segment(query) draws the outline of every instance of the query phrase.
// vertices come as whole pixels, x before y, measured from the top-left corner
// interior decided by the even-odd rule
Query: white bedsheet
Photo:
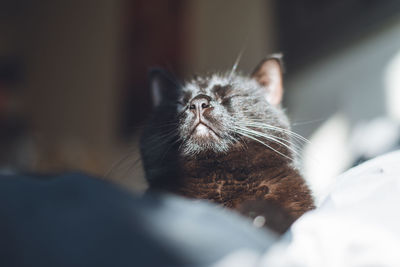
[[[363,164],[346,172],[337,178],[328,195],[319,208],[304,215],[293,225],[288,233],[261,256],[251,251],[238,251],[221,260],[215,266],[262,266],[285,267],[299,266],[306,267],[336,266],[340,267],[369,266],[385,266],[400,267],[400,150],[380,157]]]

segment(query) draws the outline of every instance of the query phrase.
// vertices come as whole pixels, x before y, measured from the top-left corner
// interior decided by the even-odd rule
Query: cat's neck
[[[221,180],[232,179],[240,181],[245,181],[249,179],[249,177],[256,176],[258,171],[270,171],[273,169],[280,169],[284,171],[287,169],[294,170],[291,158],[287,151],[280,149],[280,154],[257,143],[247,143],[245,148],[241,146],[234,147],[229,153],[199,155],[191,158],[183,157],[180,159],[182,168],[182,175],[186,178],[191,178],[195,179],[209,177],[216,181]],[[283,155],[288,155],[288,157],[281,156]],[[275,146],[276,150],[279,148]]]
[[[297,177],[302,180],[300,174],[292,165],[289,159],[285,158],[273,151],[259,145],[250,143],[246,149],[238,148],[226,154],[212,155],[201,155],[194,158],[181,158],[181,165],[182,167],[180,175],[179,184],[176,188],[178,193],[186,196],[205,199],[211,199],[212,201],[233,207],[244,200],[251,198],[264,184],[267,190],[268,186],[277,183],[283,178],[288,176]]]
[[[179,171],[176,177],[166,177],[165,183],[160,185],[159,189],[166,190],[189,198],[204,199],[245,213],[249,210],[245,203],[262,202],[261,206],[277,208],[289,218],[289,225],[303,213],[314,208],[313,200],[310,191],[300,173],[290,158],[280,155],[289,152],[281,149],[277,152],[278,146],[272,147],[274,151],[256,143],[247,143],[245,147],[237,147],[225,154],[206,154],[193,157],[179,157]],[[255,205],[251,204],[251,208]]]

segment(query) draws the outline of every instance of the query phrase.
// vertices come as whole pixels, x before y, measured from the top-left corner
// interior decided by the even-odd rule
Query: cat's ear
[[[168,72],[162,69],[158,68],[154,68],[149,71],[149,76],[151,95],[154,108],[164,103],[175,101],[177,97],[179,88],[177,80]]]
[[[282,76],[283,72],[282,59],[282,54],[273,54],[261,61],[257,66],[253,72],[251,76],[253,78],[265,89],[266,93],[266,97],[269,103],[276,106],[280,104],[282,100],[283,94],[283,85]]]

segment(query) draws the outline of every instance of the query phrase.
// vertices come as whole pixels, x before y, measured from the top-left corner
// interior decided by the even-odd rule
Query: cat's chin
[[[201,134],[203,135],[192,135],[183,146],[183,148],[181,151],[182,155],[186,157],[186,156],[193,157],[198,156],[213,155],[222,153],[226,153],[229,147],[219,140],[219,137],[212,133],[207,133],[207,135]]]
[[[209,141],[214,141],[219,139],[219,136],[209,127],[203,124],[199,124],[193,131],[191,135],[193,139],[197,139],[202,143],[206,143]]]
[[[213,128],[208,125],[204,123],[198,123],[193,129],[191,133],[191,138],[195,139],[199,139],[199,141],[203,142],[207,142],[207,140],[211,140],[214,141],[220,139],[219,135],[215,132]]]

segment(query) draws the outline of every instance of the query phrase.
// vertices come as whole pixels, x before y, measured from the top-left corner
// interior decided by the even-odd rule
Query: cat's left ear
[[[150,87],[153,105],[155,107],[173,102],[177,102],[176,101],[178,94],[179,87],[179,83],[172,74],[160,68],[154,68],[150,70],[149,75]]]
[[[266,97],[269,103],[273,105],[277,106],[281,103],[283,95],[283,85],[282,76],[283,72],[282,59],[282,54],[273,54],[261,61],[257,66],[253,72],[251,76],[254,79],[264,88],[266,93]]]

